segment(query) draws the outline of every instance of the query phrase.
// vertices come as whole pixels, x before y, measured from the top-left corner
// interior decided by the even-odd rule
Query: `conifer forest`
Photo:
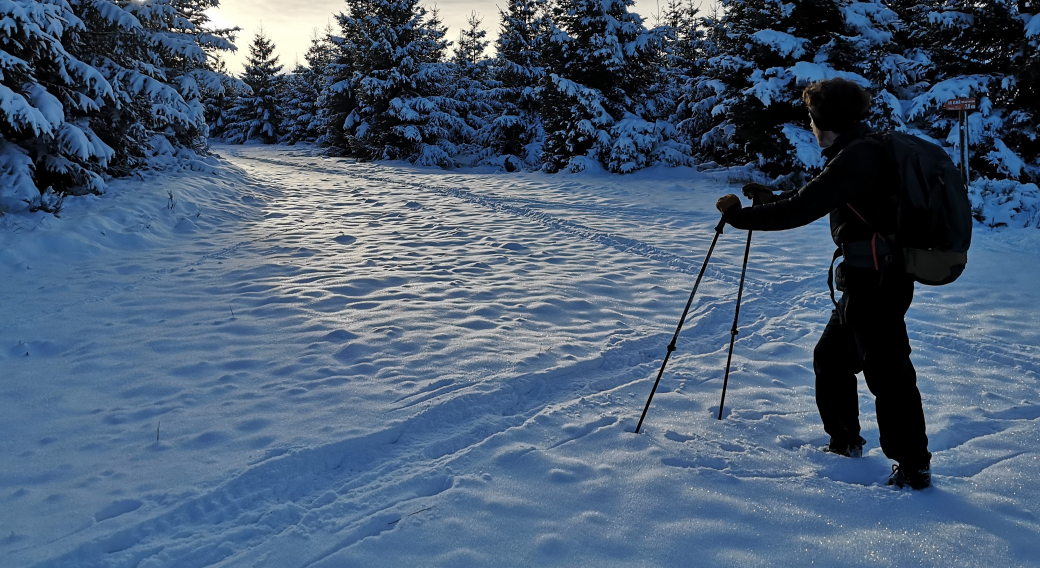
[[[335,23],[315,35],[304,61],[289,69],[278,59],[277,48],[262,30],[248,39],[245,72],[228,74],[222,55],[235,48],[236,29],[213,29],[205,12],[219,0],[0,0],[0,211],[55,209],[64,196],[100,192],[106,180],[146,169],[191,166],[212,139],[229,143],[314,144],[328,155],[370,160],[397,160],[444,168],[490,165],[506,170],[579,171],[591,168],[624,174],[655,165],[742,169],[781,187],[801,184],[823,165],[800,94],[807,83],[834,77],[848,78],[868,88],[874,99],[869,120],[874,129],[908,131],[944,145],[956,162],[961,156],[958,115],[943,108],[947,99],[976,97],[979,107],[967,117],[967,144],[975,218],[994,227],[1009,222],[1001,210],[1035,209],[1040,201],[1036,186],[1040,171],[1040,21],[1025,0],[721,0],[715,3],[670,0],[653,19],[634,13],[632,0],[507,0],[491,23],[474,13],[465,29],[451,39],[436,10],[415,0],[347,0]],[[496,41],[487,40],[488,25],[499,26]]]

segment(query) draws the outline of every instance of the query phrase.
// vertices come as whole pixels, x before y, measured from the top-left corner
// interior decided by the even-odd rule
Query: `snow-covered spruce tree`
[[[211,30],[205,10],[219,6],[218,0],[69,0],[70,5],[86,25],[81,41],[70,47],[70,51],[99,70],[113,87],[116,103],[102,107],[92,118],[91,123],[97,134],[116,151],[108,171],[122,176],[140,168],[164,166],[191,160],[196,152],[206,148],[207,125],[202,90],[222,90],[224,76],[212,70],[210,60],[215,53],[233,49],[234,29]]]
[[[3,32],[0,36],[0,79],[3,83],[0,125],[2,137],[1,209],[42,206],[40,194],[52,188],[57,194],[99,192],[107,175],[126,175],[134,170],[193,157],[195,150],[205,147],[206,120],[200,89],[220,86],[220,75],[208,68],[211,53],[234,48],[229,39],[234,30],[208,30],[204,10],[217,5],[217,0],[153,0],[141,2],[126,0],[51,0],[47,2],[10,0],[0,3]],[[29,180],[37,191],[31,195]]]
[[[282,116],[280,141],[291,145],[301,142],[313,142],[317,136],[310,136],[309,128],[313,120],[318,92],[317,78],[309,68],[297,61],[292,71],[283,77],[283,88],[279,94],[278,106],[281,110]]]
[[[834,77],[845,77],[869,88],[869,82],[860,74],[865,56],[864,45],[850,36],[840,0],[798,0],[788,3],[772,0],[722,0],[720,16],[712,21],[709,34],[715,45],[713,55],[708,59],[701,85],[706,96],[697,109],[711,126],[701,137],[701,151],[706,158],[725,165],[752,164],[771,177],[784,177],[795,183],[802,182],[806,171],[822,165],[819,150],[808,128],[808,117],[799,95],[807,83]]]
[[[461,30],[451,59],[454,75],[453,85],[454,91],[453,97],[458,104],[458,111],[465,125],[459,136],[460,151],[464,153],[479,153],[476,145],[479,131],[486,126],[492,112],[488,97],[490,74],[490,64],[485,52],[490,42],[486,39],[486,31],[481,27],[482,21],[476,12],[472,12],[467,19],[467,27]]]
[[[697,24],[704,34],[704,40],[701,46],[698,69],[689,92],[680,96],[674,123],[693,145],[692,150],[696,159],[703,163],[713,163],[716,159],[726,164],[738,153],[731,142],[733,127],[731,122],[723,122],[718,116],[727,109],[724,103],[728,98],[727,85],[721,80],[719,70],[724,64],[739,65],[743,60],[732,61],[725,57],[729,48],[728,31],[723,23],[726,13],[720,3],[712,3],[706,15],[700,18]]]
[[[489,95],[494,114],[478,135],[483,148],[481,162],[499,165],[511,171],[522,167],[537,168],[542,151],[541,144],[543,136],[540,113],[542,83],[546,76],[540,53],[540,44],[549,25],[542,11],[546,0],[509,0],[505,9],[500,11],[500,33],[496,43],[496,55],[491,64],[491,79]]]
[[[663,139],[658,143],[657,160],[673,165],[693,165],[691,133],[695,128],[693,108],[698,100],[697,82],[702,72],[705,52],[705,35],[699,15],[699,7],[691,0],[669,0],[659,18],[662,44],[660,52],[662,72],[660,80],[649,88],[648,97],[654,116],[665,118],[655,123]]]
[[[230,143],[241,144],[250,141],[272,144],[278,142],[282,135],[281,125],[282,115],[279,103],[284,80],[280,73],[283,67],[278,61],[274,43],[266,36],[262,28],[256,34],[250,48],[250,55],[240,79],[249,89],[248,93],[238,96],[232,112],[234,121],[227,125],[224,140]]]
[[[612,171],[626,173],[648,165],[658,138],[652,110],[647,108],[645,95],[650,87],[658,81],[661,70],[659,60],[660,33],[648,31],[637,14],[629,12],[633,0],[559,0],[552,8],[552,26],[548,30],[542,53],[549,73],[544,84],[542,115],[546,138],[543,154],[543,169],[552,172],[565,168],[576,172],[598,162]]]
[[[317,103],[317,112],[313,125],[318,134],[317,143],[326,148],[330,155],[347,155],[351,153],[347,132],[344,126],[347,118],[357,106],[352,84],[354,76],[354,62],[357,56],[353,49],[354,44],[346,41],[340,36],[335,36],[330,29],[327,34],[329,59],[321,75],[321,88]],[[336,20],[345,17],[341,13]]]
[[[349,13],[339,16],[345,52],[351,54],[353,73],[349,88],[357,105],[346,118],[344,126],[351,154],[363,159],[403,159],[422,165],[453,166],[459,133],[467,127],[459,114],[459,104],[451,94],[452,68],[443,58],[449,43],[444,40],[445,29],[435,12],[431,14],[415,0],[348,0]]]
[[[0,158],[0,213],[49,207],[43,193],[52,190],[58,194],[99,191],[113,151],[92,129],[89,118],[102,106],[113,103],[113,91],[110,84],[93,68],[70,54],[62,44],[77,42],[86,27],[66,2],[43,2],[23,0],[11,0],[0,3]]]
[[[223,137],[230,112],[237,93],[241,88],[241,82],[231,77],[223,57],[217,55],[211,61],[210,69],[222,76],[220,83],[221,89],[205,87],[201,88],[203,101],[205,106],[205,119],[209,128],[208,133],[209,138],[218,140]]]
[[[282,98],[284,140],[291,145],[299,142],[316,143],[327,130],[319,117],[321,96],[327,91],[328,68],[334,62],[336,46],[331,39],[332,29],[330,25],[320,32],[316,28],[312,33],[311,44],[305,56],[306,65],[297,63],[293,72],[286,79],[286,88]]]

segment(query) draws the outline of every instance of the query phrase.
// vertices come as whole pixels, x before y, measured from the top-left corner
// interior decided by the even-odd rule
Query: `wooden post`
[[[960,153],[960,172],[963,180],[966,186],[970,175],[968,167],[968,150],[967,111],[977,109],[977,99],[973,98],[955,98],[946,101],[944,104],[945,109],[951,111],[958,111],[959,127]]]

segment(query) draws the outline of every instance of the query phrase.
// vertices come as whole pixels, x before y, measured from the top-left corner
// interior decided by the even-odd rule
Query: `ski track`
[[[36,568],[66,568],[254,566],[278,557],[279,544],[305,535],[312,540],[311,556],[295,559],[298,566],[335,566],[344,553],[368,539],[400,528],[405,520],[437,513],[438,496],[475,476],[469,472],[514,446],[517,453],[556,450],[600,432],[631,431],[672,332],[666,327],[611,336],[599,352],[583,354],[562,365],[521,374],[498,370],[479,380],[440,380],[400,394],[388,422],[373,432],[314,447],[272,452],[214,488],[169,503],[122,499],[95,514],[97,537],[38,564]],[[664,424],[638,440],[662,449],[660,466],[743,480],[805,480],[815,475],[855,485],[871,485],[872,477],[856,478],[817,460],[815,474],[801,466],[778,470],[772,452],[804,451],[814,441],[778,435],[776,448],[753,448],[747,439],[719,440],[716,435],[680,431],[666,418],[677,407],[704,413],[718,411],[707,401],[721,384],[716,369],[726,348],[733,298],[704,288],[685,325],[707,330],[703,335],[684,335],[650,413]],[[478,206],[492,214],[537,224],[564,239],[579,240],[641,258],[663,269],[695,276],[702,260],[672,253],[644,240],[600,230],[564,217],[582,215],[605,219],[630,216],[676,222],[674,210],[563,203],[479,194],[467,188],[408,181],[397,177],[315,166],[316,160],[304,158],[297,163],[235,153],[234,158],[252,176],[258,193],[268,198],[279,191],[246,165],[253,161],[292,171],[320,172],[409,191],[397,197],[422,208],[418,199],[439,196]],[[744,400],[729,398],[727,421],[748,427],[788,431],[790,424],[813,421],[814,408],[779,410],[771,405],[774,390],[791,388],[768,377],[771,362],[754,360],[754,351],[819,332],[819,313],[830,301],[818,290],[818,278],[799,275],[781,282],[748,280],[737,351],[733,370],[748,390]],[[1040,422],[1040,404],[1007,402],[998,410],[981,410],[979,418],[946,416],[939,422],[964,426],[932,437],[937,465],[952,463],[941,475],[967,480],[1024,454],[1010,448],[978,454],[977,447],[997,443],[1018,429],[1036,429]],[[319,215],[267,215],[254,234],[160,272],[49,308],[49,312],[2,323],[0,331],[21,327],[38,317],[54,317],[83,302],[101,303],[129,290],[208,263],[258,253],[258,245],[279,241],[285,250],[266,259],[305,262],[309,255],[296,246],[293,236],[326,226],[330,220]],[[967,339],[925,319],[911,319],[911,339],[934,357],[988,361],[993,366],[1018,368],[1036,381],[1040,368],[1038,348],[984,337]],[[740,267],[732,261],[712,264],[706,276],[718,290],[736,289]],[[284,277],[291,287],[323,286],[333,275],[290,268]],[[382,199],[355,189],[336,197],[332,208]],[[104,523],[143,508],[154,512],[106,534]],[[361,299],[396,282],[373,282],[350,292]],[[758,299],[781,291],[795,298],[785,304]],[[565,482],[581,474],[560,470],[552,475]],[[692,395],[684,391],[700,385],[711,393]],[[711,234],[708,228],[697,234],[705,245]],[[246,279],[238,284],[242,293],[251,291]],[[396,258],[400,268],[408,268],[408,258]],[[807,357],[812,344],[800,339]],[[257,284],[260,297],[271,286]],[[538,431],[538,443],[531,444],[531,432]],[[341,242],[354,244],[347,234]]]
[[[634,382],[642,382],[646,370],[651,352],[666,340],[664,335],[625,342],[595,359],[541,373],[512,377],[489,388],[471,389],[375,433],[265,460],[214,490],[180,504],[171,511],[99,539],[58,558],[36,565],[40,568],[148,566],[150,560],[158,565],[191,568],[236,563],[236,554],[250,554],[253,547],[270,544],[289,529],[306,532],[319,531],[336,535],[336,542],[300,565],[309,566],[370,536],[394,529],[395,521],[429,504],[427,499],[453,487],[452,467],[464,470],[471,463],[486,460],[503,443],[498,439],[542,416],[565,413],[571,405],[598,402]],[[617,371],[620,364],[624,376],[614,389],[600,392],[582,382],[580,390],[560,378],[609,369]],[[593,422],[560,432],[557,439],[546,441],[545,450],[560,446],[631,417],[605,416]],[[358,494],[365,495],[366,507],[357,506]],[[162,543],[150,542],[159,535]]]

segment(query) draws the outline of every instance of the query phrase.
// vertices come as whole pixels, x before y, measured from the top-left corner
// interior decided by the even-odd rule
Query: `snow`
[[[1040,189],[1036,184],[1028,183],[1024,184],[1011,179],[995,180],[982,178],[973,180],[969,188],[969,195],[974,213],[984,218],[987,225],[992,226],[1025,227],[1040,227]]]
[[[892,32],[877,29],[879,25],[883,28],[890,28],[898,19],[898,15],[878,0],[874,0],[869,2],[855,1],[841,8],[847,24],[861,37],[871,44],[878,45],[890,42],[892,38]]]
[[[32,179],[33,164],[31,159],[23,149],[0,139],[0,211],[18,212],[30,207],[38,202],[40,194]]]
[[[325,159],[281,147],[221,146],[210,170],[112,182],[107,195],[69,198],[59,218],[34,212],[0,216],[0,565],[13,567],[314,566],[1038,566],[1040,423],[1040,288],[1040,232],[976,227],[967,271],[956,283],[940,288],[919,287],[907,319],[928,420],[935,487],[918,493],[884,487],[891,463],[880,453],[872,397],[860,386],[867,454],[855,460],[827,454],[813,398],[811,352],[829,314],[825,270],[832,249],[826,219],[790,233],[754,233],[724,420],[715,420],[746,233],[729,229],[722,235],[640,435],[632,432],[714,231],[716,197],[739,189],[729,173],[654,166],[629,175],[513,173],[501,174]]]
[[[781,130],[782,134],[787,138],[795,150],[795,155],[798,161],[807,169],[823,168],[826,160],[822,153],[819,145],[813,133],[793,124],[784,124]]]
[[[927,16],[929,23],[938,24],[944,27],[969,27],[973,25],[974,19],[971,15],[955,11],[928,11]]]
[[[843,78],[857,83],[864,87],[868,88],[872,87],[871,82],[859,74],[848,72],[835,70],[827,65],[823,65],[806,61],[799,61],[792,66],[791,72],[800,84],[806,84],[836,78]]]
[[[1040,36],[1040,14],[1033,14],[1025,17],[1027,17],[1025,25],[1025,33],[1026,37],[1033,37]]]
[[[995,138],[993,141],[994,150],[986,154],[986,159],[992,164],[998,166],[998,172],[1007,175],[1012,179],[1016,179],[1020,176],[1025,164],[1013,151],[1009,149],[1003,141]]]
[[[751,87],[746,88],[745,93],[757,97],[766,108],[775,101],[783,101],[786,88],[793,77],[787,69],[775,67],[765,70],[755,69],[750,78]]]
[[[791,57],[797,59],[804,55],[809,41],[804,39],[798,38],[788,33],[767,29],[752,33],[750,37],[760,44],[770,47],[774,51],[783,57]]]
[[[34,107],[20,94],[15,92],[4,85],[0,85],[0,110],[8,121],[11,126],[17,128],[29,128],[35,133],[49,132],[54,129],[42,112]]]
[[[48,133],[59,127],[65,120],[64,110],[60,101],[38,84],[33,84],[27,90],[29,96],[33,107],[39,111],[39,115],[46,124],[42,125],[33,126],[34,132],[41,133]]]

